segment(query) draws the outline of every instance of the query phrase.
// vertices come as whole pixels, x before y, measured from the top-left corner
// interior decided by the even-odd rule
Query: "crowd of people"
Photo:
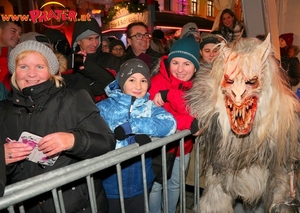
[[[218,31],[200,34],[197,24],[191,22],[184,25],[178,38],[166,39],[163,31],[159,29],[149,32],[146,24],[142,22],[135,22],[128,24],[126,32],[126,46],[120,39],[104,37],[95,18],[88,22],[75,22],[71,44],[60,30],[49,29],[42,33],[32,32],[22,33],[20,22],[5,22],[0,20],[0,104],[1,133],[0,137],[4,144],[0,149],[0,169],[5,172],[0,172],[0,196],[4,193],[5,186],[88,158],[92,158],[136,142],[141,146],[152,141],[150,137],[163,137],[173,134],[178,130],[190,130],[192,134],[185,139],[184,146],[185,169],[187,173],[187,184],[192,184],[195,152],[193,146],[196,137],[201,134],[197,119],[191,116],[184,99],[185,92],[192,88],[196,72],[208,72],[219,52],[220,41],[233,42],[241,37],[246,37],[245,28],[229,8],[222,12]],[[141,170],[141,160],[133,159],[122,166],[122,178],[126,212],[135,213],[144,212],[143,180]],[[96,196],[99,212],[121,213],[119,188],[115,168],[110,168],[95,177]],[[289,33],[279,36],[282,68],[286,71],[288,82],[292,87],[299,83],[300,76],[298,54],[299,48],[293,45],[293,34]],[[79,180],[63,187],[66,212],[90,212],[86,181]],[[175,213],[180,194],[179,160],[180,150],[177,140],[167,146],[167,151],[175,156],[172,165],[167,184],[168,194],[168,208],[170,213]],[[149,198],[149,209],[151,213],[164,212],[162,192],[162,184],[157,178],[152,168],[152,155],[146,157],[146,173]],[[55,212],[51,194],[47,193],[24,202],[26,212]],[[28,157],[34,150],[42,152],[55,163],[48,165],[34,162]],[[20,136],[25,132],[42,138],[35,146],[20,142]],[[200,181],[200,187],[205,188],[203,176]]]

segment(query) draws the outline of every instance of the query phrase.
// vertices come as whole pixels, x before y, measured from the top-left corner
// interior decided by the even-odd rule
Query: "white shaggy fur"
[[[236,198],[240,197],[246,206],[255,206],[262,198],[267,212],[298,212],[297,200],[299,199],[299,190],[294,197],[291,185],[291,175],[296,168],[300,156],[299,137],[299,101],[295,94],[289,89],[282,75],[277,61],[273,56],[269,35],[263,43],[255,38],[241,38],[234,43],[222,44],[219,57],[215,61],[211,69],[207,68],[205,72],[198,72],[195,78],[193,87],[186,95],[187,102],[192,115],[198,119],[200,127],[204,129],[204,133],[200,137],[201,145],[204,155],[203,166],[206,177],[206,187],[200,202],[200,213],[234,212],[232,206]],[[236,67],[244,73],[245,78],[258,77],[259,85],[256,89],[258,100],[257,108],[251,132],[246,135],[239,135],[232,131],[226,109],[224,91],[221,86],[224,76],[232,67]],[[239,56],[238,62],[231,59]],[[297,173],[295,177],[297,182]]]

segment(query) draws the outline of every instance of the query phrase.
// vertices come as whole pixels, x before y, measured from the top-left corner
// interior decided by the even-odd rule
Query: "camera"
[[[83,66],[83,55],[81,54],[72,54],[72,67],[74,70],[78,70],[79,68],[79,67]]]

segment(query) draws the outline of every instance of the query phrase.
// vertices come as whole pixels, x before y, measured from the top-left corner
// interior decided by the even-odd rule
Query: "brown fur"
[[[55,53],[55,54],[59,62],[59,73],[62,73],[66,71],[67,69],[67,61],[66,57],[62,54],[58,52]]]
[[[206,130],[200,138],[202,142],[201,147],[204,154],[203,164],[206,175],[206,187],[200,202],[200,213],[220,213],[233,212],[232,206],[236,198],[240,196],[246,205],[253,206],[263,199],[266,212],[298,212],[297,200],[300,197],[298,189],[294,198],[290,182],[291,178],[290,174],[294,172],[295,164],[299,159],[300,155],[299,142],[299,134],[300,124],[298,115],[300,107],[298,98],[287,86],[282,76],[277,62],[273,55],[269,35],[263,43],[255,38],[242,38],[233,43],[222,44],[220,55],[215,61],[210,71],[197,73],[193,87],[186,96],[191,113],[199,120],[199,125]],[[241,57],[238,67],[249,73],[258,73],[261,84],[257,109],[252,128],[250,133],[246,135],[237,135],[232,131],[226,109],[224,94],[220,85],[223,78],[225,67],[231,66],[231,61],[226,61],[229,54],[235,54]]]

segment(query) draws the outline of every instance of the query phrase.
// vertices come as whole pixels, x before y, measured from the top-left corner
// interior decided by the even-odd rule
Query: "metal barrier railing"
[[[142,169],[144,181],[145,212],[148,212],[148,198],[146,182],[145,159],[145,153],[160,147],[162,148],[163,186],[164,206],[167,207],[167,195],[166,152],[166,146],[167,144],[180,139],[180,148],[181,152],[180,161],[180,176],[181,180],[180,201],[180,212],[185,213],[185,182],[184,159],[184,137],[190,135],[190,130],[184,130],[167,137],[159,139],[153,139],[153,142],[140,146],[136,143],[116,150],[111,151],[101,156],[86,160],[40,175],[19,182],[6,187],[4,196],[0,198],[0,210],[7,208],[10,213],[14,213],[15,211],[13,206],[19,203],[19,212],[25,212],[22,202],[23,201],[41,194],[51,191],[54,202],[55,209],[57,213],[65,213],[64,203],[60,187],[79,179],[86,177],[91,205],[92,212],[97,212],[97,208],[95,196],[95,192],[93,183],[93,174],[107,168],[116,165],[119,185],[121,208],[123,213],[125,213],[123,191],[122,192],[121,163],[122,162],[140,155],[142,162]]]

